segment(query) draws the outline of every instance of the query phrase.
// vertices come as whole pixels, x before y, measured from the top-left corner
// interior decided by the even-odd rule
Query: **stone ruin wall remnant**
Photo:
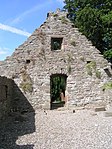
[[[7,77],[0,77],[0,120],[3,119],[10,113],[11,109],[12,99],[13,85],[13,81],[10,79],[5,78]]]
[[[37,29],[33,32],[31,36],[21,45],[17,48],[11,56],[6,58],[6,60],[0,63],[0,75],[13,79],[18,86],[22,91],[25,96],[34,108],[45,108],[50,109],[50,76],[53,74],[67,74],[67,88],[69,99],[69,105],[74,105],[78,106],[85,105],[91,103],[106,102],[111,100],[111,96],[106,94],[102,89],[103,84],[107,82],[112,79],[105,72],[105,67],[112,75],[112,71],[109,64],[103,57],[100,53],[85,36],[80,33],[74,26],[67,17],[67,13],[62,11],[57,10],[55,13],[49,13],[47,18],[45,22]],[[51,41],[56,38],[62,39],[61,50],[52,50]],[[88,70],[87,66],[90,61],[92,65],[90,70]],[[95,76],[98,71],[100,76]]]

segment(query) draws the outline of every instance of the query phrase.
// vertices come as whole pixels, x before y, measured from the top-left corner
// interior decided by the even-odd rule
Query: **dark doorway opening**
[[[51,109],[54,109],[64,106],[65,102],[64,98],[65,98],[66,83],[67,81],[67,75],[63,74],[53,74],[52,76],[51,74],[50,81],[50,89],[51,103]]]

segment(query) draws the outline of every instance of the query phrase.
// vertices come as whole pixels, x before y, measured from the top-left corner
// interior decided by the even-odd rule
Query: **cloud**
[[[43,3],[42,1],[42,4],[39,4],[28,10],[27,10],[19,15],[18,17],[13,20],[12,20],[11,24],[15,24],[18,23],[24,19],[22,18],[24,18],[28,15],[34,12],[44,9],[44,7],[46,7],[52,3],[52,1],[50,0],[48,1]]]
[[[5,60],[7,56],[11,55],[11,49],[3,47],[0,47],[0,61],[1,61]]]
[[[8,53],[5,51],[0,50],[0,55],[4,55]]]
[[[0,29],[3,30],[7,31],[21,35],[29,37],[31,34],[27,32],[13,27],[6,25],[0,23]]]
[[[4,48],[0,47],[0,55],[4,55],[8,53],[8,50],[7,52],[8,48]]]

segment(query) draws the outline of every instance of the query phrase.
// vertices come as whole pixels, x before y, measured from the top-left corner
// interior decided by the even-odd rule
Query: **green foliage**
[[[92,68],[89,66],[86,67],[87,73],[88,75],[92,76]]]
[[[90,67],[94,69],[96,69],[96,62],[95,61],[91,61],[91,62],[86,64],[86,67]]]
[[[66,16],[63,16],[59,18],[63,24],[67,24],[68,20],[64,17]]]
[[[101,16],[102,22],[105,27],[108,23],[108,27],[111,25],[112,21],[112,11],[108,12],[108,13]]]
[[[96,73],[96,77],[99,79],[101,79],[101,72],[98,70],[96,70],[95,73]]]
[[[104,52],[104,57],[110,60],[111,58],[112,60],[112,49],[109,50],[105,51]]]
[[[110,89],[112,89],[112,81],[105,83],[102,88],[103,91]]]
[[[94,72],[97,78],[100,79],[101,79],[101,72],[95,68],[98,66],[96,66],[96,62],[94,61],[92,61],[86,64],[86,66],[87,74],[91,76],[94,75],[92,73]]]
[[[64,9],[65,9],[69,12],[68,17],[69,18],[74,22],[75,26],[79,28],[79,29],[88,39],[92,41],[93,45],[94,45],[100,50],[102,54],[104,53],[105,58],[107,58],[111,63],[112,61],[112,56],[110,52],[105,56],[105,52],[103,51],[108,51],[112,49],[112,1],[110,0],[72,0],[64,0],[65,4]]]
[[[54,13],[53,16],[56,17],[59,15]]]
[[[91,61],[91,62],[86,64],[86,68],[88,75],[92,76],[92,71],[93,69],[96,70],[96,62],[95,61]]]

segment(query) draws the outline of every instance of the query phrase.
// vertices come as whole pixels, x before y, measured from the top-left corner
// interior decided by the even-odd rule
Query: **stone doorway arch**
[[[65,102],[65,92],[67,84],[67,75],[65,74],[60,74],[56,73],[58,74],[52,74],[50,77],[50,108],[52,109],[56,109],[56,108],[64,106]]]

